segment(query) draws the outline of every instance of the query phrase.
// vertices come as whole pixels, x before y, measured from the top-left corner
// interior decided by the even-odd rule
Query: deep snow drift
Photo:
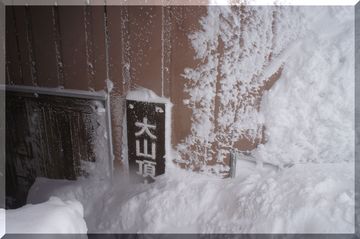
[[[296,47],[292,49],[292,53],[287,58],[281,78],[263,98],[260,112],[262,113],[266,127],[266,134],[267,142],[259,147],[255,154],[258,160],[281,164],[285,163],[328,162],[354,162],[354,139],[355,135],[354,118],[355,101],[354,54],[354,7],[300,7],[301,12],[305,16],[303,24],[306,29],[305,34],[302,38],[296,40]]]
[[[0,209],[0,238],[4,237],[2,236],[5,235],[5,209],[1,208]]]
[[[279,171],[256,168],[241,161],[242,171],[238,178],[230,179],[221,179],[205,175],[198,174],[175,168],[169,168],[165,175],[159,176],[154,184],[141,184],[131,185],[123,178],[116,178],[112,185],[94,180],[74,182],[40,179],[36,182],[31,190],[28,201],[34,202],[43,200],[50,195],[55,195],[65,200],[76,198],[82,202],[85,208],[85,218],[90,232],[136,233],[152,232],[159,233],[193,233],[197,232],[220,233],[232,232],[245,233],[309,233],[316,232],[331,233],[335,232],[352,233],[354,229],[354,171],[352,165],[347,163],[331,164],[303,164]],[[111,186],[111,190],[102,189]]]

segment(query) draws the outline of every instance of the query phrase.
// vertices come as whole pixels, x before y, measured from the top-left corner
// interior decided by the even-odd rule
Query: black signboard
[[[144,102],[131,100],[127,100],[127,122],[128,156],[130,174],[135,181],[147,183],[153,182],[158,175],[164,174],[165,170],[165,104],[160,103]]]

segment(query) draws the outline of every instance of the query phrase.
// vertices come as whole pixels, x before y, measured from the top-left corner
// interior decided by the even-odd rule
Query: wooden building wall
[[[181,75],[185,67],[190,67],[196,63],[193,56],[194,52],[188,39],[188,33],[198,28],[198,22],[201,16],[206,14],[206,6],[169,6],[165,7],[157,6],[6,6],[6,84],[71,89],[91,91],[107,90],[107,78],[113,82],[113,89],[111,93],[111,110],[114,156],[117,161],[121,161],[121,154],[124,98],[129,90],[141,86],[152,90],[160,96],[170,97],[174,105],[173,111],[181,115],[190,115],[180,119],[174,116],[173,144],[177,143],[190,132],[190,116],[191,112],[181,104],[184,97],[183,88],[184,83]]]
[[[111,117],[114,155],[116,165],[121,163],[123,125],[124,115],[124,100],[128,91],[140,86],[150,89],[160,96],[168,97],[173,104],[172,139],[173,147],[183,141],[191,132],[191,121],[192,111],[182,102],[189,97],[184,91],[185,80],[182,76],[185,68],[193,68],[200,64],[202,60],[194,58],[195,52],[188,37],[189,33],[200,30],[199,20],[207,14],[207,6],[26,6],[6,6],[6,83],[10,85],[22,85],[44,87],[60,87],[66,89],[75,89],[89,91],[107,90],[107,78],[114,84],[110,95]],[[245,139],[238,142],[236,146],[242,149],[252,149],[261,141],[251,142]],[[269,84],[259,91],[269,88],[282,72],[280,68],[272,77]],[[216,159],[207,163],[216,164]],[[220,56],[223,50],[219,48]],[[220,147],[215,142],[214,147]]]

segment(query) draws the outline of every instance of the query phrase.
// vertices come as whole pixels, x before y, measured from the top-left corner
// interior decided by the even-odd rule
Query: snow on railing
[[[244,150],[234,149],[230,150],[230,176],[231,178],[235,178],[237,174],[237,162],[238,160],[242,160],[248,162],[253,163],[254,165],[262,167],[263,166],[270,168],[271,168],[276,171],[282,170],[284,168],[289,168],[293,166],[294,164],[289,163],[280,165],[281,164],[274,164],[269,162],[265,162],[257,159],[252,155],[252,151],[246,150]]]

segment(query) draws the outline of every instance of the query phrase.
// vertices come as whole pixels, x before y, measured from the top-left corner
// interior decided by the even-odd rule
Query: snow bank
[[[84,209],[84,217],[88,226],[89,231],[93,224],[97,223],[96,208],[103,208],[98,203],[106,192],[110,189],[111,183],[109,180],[91,176],[88,178],[80,178],[76,181],[64,180],[58,180],[43,178],[40,177],[36,179],[29,191],[27,202],[32,204],[41,203],[46,201],[53,196],[60,198],[64,201],[79,201],[83,205]],[[120,182],[125,181],[120,179]]]
[[[244,218],[252,218],[253,220],[244,225],[250,231],[280,233],[353,233],[355,229],[354,226],[355,205],[354,196],[354,170],[351,164],[343,163],[341,164],[319,164],[297,165],[285,171],[277,176],[260,179],[261,182],[251,189],[241,203],[246,204],[251,201],[244,209]],[[257,180],[258,176],[254,175],[245,181]]]
[[[2,236],[5,235],[5,209],[1,208],[0,209],[0,238],[4,237]]]
[[[264,95],[260,110],[263,115],[266,128],[266,143],[258,148],[254,155],[260,160],[280,164],[290,162],[296,163],[315,162],[354,162],[354,156],[354,38],[354,7],[304,7],[300,9],[306,18],[302,21],[306,29],[306,36],[298,41],[298,45],[292,54],[288,57],[281,77],[271,90]]]
[[[348,164],[311,164],[307,165],[298,165],[279,173],[258,171],[247,176],[245,180],[241,177],[233,179],[219,179],[204,175],[200,175],[173,168],[168,174],[158,177],[156,182],[150,185],[136,185],[119,187],[112,192],[107,194],[99,205],[106,205],[106,207],[96,210],[96,214],[99,218],[99,223],[94,231],[121,233],[129,232],[166,233],[190,233],[194,232],[207,233],[223,233],[227,232],[248,233],[272,232],[283,233],[307,233],[354,232],[354,190],[353,186],[354,174],[353,168]]]
[[[71,181],[42,179],[38,179],[30,191],[29,201],[35,200],[42,201],[49,195],[55,195],[63,200],[76,199],[84,203],[87,224],[89,232],[106,233],[261,233],[354,233],[354,167],[348,163],[309,164],[295,165],[296,166],[278,171],[241,164],[241,170],[236,178],[230,179],[220,179],[175,168],[168,168],[166,174],[157,177],[156,181],[151,184],[130,184],[127,180],[116,178],[111,187],[105,182]]]
[[[51,234],[64,233],[68,234],[73,233],[80,233],[87,234],[87,227],[83,217],[83,206],[77,201],[63,201],[56,197],[51,197],[48,201],[43,203],[34,205],[28,204],[18,209],[10,210],[6,210],[6,233],[46,233]]]

